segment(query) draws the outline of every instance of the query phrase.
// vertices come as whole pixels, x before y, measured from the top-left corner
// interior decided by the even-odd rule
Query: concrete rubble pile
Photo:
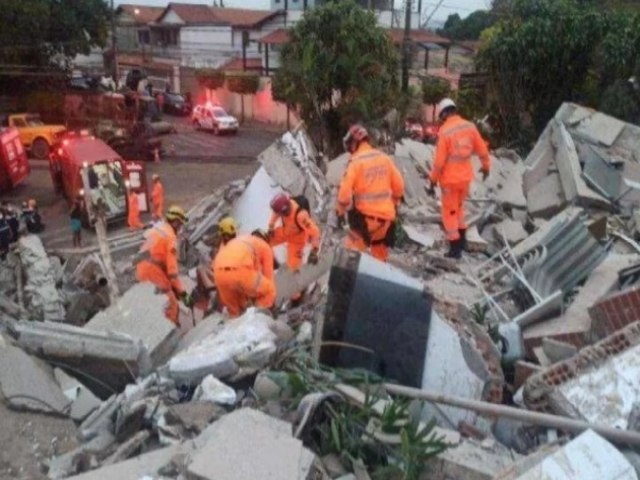
[[[270,215],[269,200],[277,192],[306,196],[322,233],[320,262],[294,273],[281,266],[276,273],[278,296],[274,315],[252,308],[231,322],[223,312],[183,313],[178,328],[163,317],[165,298],[148,285],[134,284],[110,307],[99,255],[68,259],[56,273],[44,252],[27,242],[40,256],[33,260],[21,252],[0,269],[0,289],[9,293],[0,303],[0,317],[5,328],[0,349],[3,365],[0,389],[9,408],[68,417],[76,422],[79,447],[49,459],[43,468],[51,479],[255,479],[368,478],[367,465],[318,447],[317,436],[337,406],[366,409],[368,416],[360,434],[393,453],[403,443],[399,432],[386,426],[398,398],[385,392],[382,379],[416,392],[436,394],[436,401],[413,402],[406,418],[423,430],[433,420],[432,441],[443,447],[426,461],[429,479],[638,479],[636,452],[603,426],[614,426],[640,446],[633,433],[640,430],[638,351],[640,335],[640,231],[635,218],[638,131],[632,126],[571,104],[564,104],[525,160],[510,150],[494,150],[490,178],[473,184],[467,207],[468,250],[460,262],[444,258],[447,243],[440,224],[440,199],[428,196],[425,178],[433,161],[434,147],[405,139],[395,145],[393,157],[407,182],[398,240],[386,265],[365,254],[338,248],[346,232],[337,229],[333,211],[338,187],[349,159],[345,154],[325,163],[302,128],[284,135],[258,157],[261,166],[252,178],[233,182],[204,198],[191,209],[181,243],[184,283],[193,285],[191,268],[209,266],[218,220],[232,214],[242,234],[266,226]],[[131,260],[124,256],[120,273],[131,283]],[[305,291],[301,305],[290,307],[289,298],[296,292]],[[488,410],[506,405],[514,406],[502,416]],[[402,465],[401,459],[388,452],[388,465]],[[24,295],[18,293],[16,275],[22,276]],[[283,265],[285,251],[277,246],[276,257]],[[42,287],[35,296],[29,286]]]

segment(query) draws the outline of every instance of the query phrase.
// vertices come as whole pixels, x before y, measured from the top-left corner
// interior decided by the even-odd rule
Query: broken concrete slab
[[[343,177],[347,167],[350,157],[350,153],[344,153],[328,162],[326,177],[329,186],[334,187],[338,187]]]
[[[39,237],[35,235],[26,235],[21,237],[18,242],[18,250],[25,277],[24,289],[26,304],[33,320],[56,321],[64,321],[65,315],[63,304],[56,286],[55,271]]]
[[[56,480],[66,478],[74,474],[85,471],[98,459],[104,458],[108,453],[116,440],[114,436],[108,432],[102,432],[99,436],[62,455],[55,456],[50,460],[49,465],[48,477],[52,480]]]
[[[429,479],[434,480],[464,479],[469,480],[493,480],[496,473],[512,466],[520,456],[494,441],[482,442],[468,439],[460,442],[427,462],[427,466],[429,473]]]
[[[576,479],[585,480],[637,480],[638,478],[634,468],[624,456],[611,444],[593,431],[589,430],[580,435],[556,452],[545,458],[536,466],[517,478],[517,480],[572,480]]]
[[[486,252],[489,246],[488,242],[481,236],[476,225],[472,225],[467,229],[466,236],[467,249],[471,252]]]
[[[196,389],[193,396],[193,400],[206,401],[224,405],[232,405],[236,403],[237,397],[235,390],[220,381],[212,375],[207,375]]]
[[[151,435],[150,431],[146,430],[141,430],[119,446],[114,453],[103,462],[103,467],[121,462],[129,458],[142,448],[143,444],[148,440]]]
[[[423,246],[428,249],[433,247],[436,241],[436,239],[427,233],[418,228],[413,225],[403,223],[402,227],[405,232],[410,240]]]
[[[630,325],[592,346],[586,347],[571,358],[557,363],[540,373],[532,376],[526,382],[524,392],[524,401],[530,409],[554,412],[563,415],[586,420],[592,423],[611,425],[623,429],[627,428],[629,415],[640,396],[640,390],[637,382],[638,370],[638,356],[640,345],[640,323],[636,322]]]
[[[129,381],[132,375],[142,374],[150,368],[148,356],[142,343],[127,335],[116,333],[93,330],[51,322],[18,322],[11,326],[11,331],[21,346],[31,353],[55,360],[86,375],[83,380],[90,390],[105,399],[115,390],[122,389]]]
[[[588,343],[591,329],[591,320],[588,311],[593,303],[607,294],[617,285],[618,277],[618,272],[624,268],[637,263],[640,257],[636,255],[625,255],[609,254],[605,259],[589,276],[586,282],[564,314],[555,318],[529,326],[523,331],[523,339],[527,353],[531,354],[533,348],[541,345],[544,338],[550,338],[571,344],[580,348]]]
[[[225,324],[221,330],[203,338],[181,352],[172,357],[168,364],[168,374],[176,381],[191,385],[197,384],[206,376],[210,374],[218,378],[240,377],[251,373],[265,365],[276,351],[276,336],[270,328],[274,320],[270,317],[251,308],[244,315]]]
[[[3,396],[10,408],[21,410],[27,410],[55,414],[64,416],[68,415],[69,408],[71,403],[63,393],[53,374],[52,369],[42,361],[28,355],[19,348],[9,345],[0,348],[0,387]]]
[[[239,198],[234,204],[231,214],[238,224],[238,229],[243,233],[249,233],[258,228],[262,229],[268,224],[271,214],[271,210],[269,206],[269,201],[278,193],[282,192],[282,189],[273,178],[269,176],[265,167],[261,167],[252,178],[247,187]]]
[[[165,317],[164,311],[166,296],[162,294],[156,293],[156,288],[153,284],[145,282],[136,284],[124,293],[113,306],[99,313],[86,324],[85,329],[89,330],[113,332],[127,335],[142,342],[149,354],[152,365],[156,366],[166,361],[178,343],[179,333],[172,322]]]
[[[191,444],[187,443],[167,447],[129,459],[129,460],[75,476],[69,478],[69,480],[113,480],[136,479],[155,478],[159,475],[159,471],[168,464],[178,455],[181,455],[192,452],[192,448]]]
[[[573,345],[550,338],[545,338],[542,342],[542,350],[551,363],[554,363],[565,360],[572,357],[577,353],[578,349]]]
[[[552,125],[550,122],[545,128],[539,137],[537,142],[524,161],[525,166],[525,170],[523,174],[523,185],[525,193],[528,199],[531,195],[531,190],[548,176],[550,169],[554,166],[555,160],[554,150],[551,143]]]
[[[393,157],[394,162],[405,179],[405,201],[408,207],[413,208],[428,205],[430,202],[426,189],[427,183],[424,175],[420,175],[416,167],[416,163],[412,159],[408,149],[402,144],[397,144],[395,153]]]
[[[188,466],[188,473],[198,480],[242,480],[252,478],[266,478],[299,480],[305,480],[309,474],[314,456],[306,452],[300,440],[292,438],[290,433],[284,433],[282,428],[273,426],[274,419],[258,411],[245,408],[226,415],[208,428],[202,435],[209,438],[204,442],[197,441],[198,449],[192,456],[192,460]]]
[[[101,402],[91,391],[77,380],[71,377],[59,368],[55,368],[53,373],[64,394],[71,402],[70,417],[76,421],[83,421],[89,414],[100,406]]]
[[[193,400],[187,403],[173,405],[168,408],[165,416],[167,425],[180,425],[189,431],[196,433],[202,432],[207,426],[227,413],[225,409],[209,401],[201,401]]]
[[[583,138],[592,143],[601,144],[608,147],[612,146],[620,135],[625,127],[625,123],[611,116],[593,110],[590,115],[584,116],[585,111],[577,111],[565,122],[571,126],[572,134]]]
[[[609,201],[589,188],[582,177],[582,171],[575,143],[563,124],[556,120],[552,120],[553,124],[552,135],[552,143],[555,149],[556,157],[556,162],[565,198],[570,203],[576,202],[583,206],[592,206],[604,208],[610,208]]]
[[[528,237],[528,233],[519,221],[507,219],[494,226],[494,239],[501,243],[504,238],[510,245],[514,245]]]
[[[275,275],[275,279],[277,295],[275,305],[281,305],[292,297],[295,293],[304,291],[311,285],[325,275],[330,270],[333,259],[333,252],[326,250],[321,256],[317,265],[305,264],[296,273],[285,267],[279,268]]]

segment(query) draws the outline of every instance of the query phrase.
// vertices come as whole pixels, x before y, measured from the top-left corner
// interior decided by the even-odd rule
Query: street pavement
[[[237,135],[226,135],[216,136],[212,133],[194,130],[187,119],[165,116],[166,120],[172,121],[176,127],[177,133],[161,136],[167,154],[158,162],[146,162],[148,186],[151,186],[151,176],[155,173],[160,175],[165,187],[165,204],[167,208],[172,204],[180,204],[187,210],[200,199],[217,188],[232,181],[252,175],[258,168],[256,156],[272,143],[283,131],[259,124],[242,125]],[[0,194],[0,200],[7,200],[19,207],[22,202],[30,198],[36,199],[46,226],[45,231],[40,235],[46,247],[50,249],[68,248],[72,246],[68,215],[69,207],[66,201],[54,192],[48,167],[48,162],[31,159],[30,163],[32,171],[27,181],[12,192]],[[91,231],[83,230],[83,246],[95,244],[95,234]],[[109,236],[120,235],[127,230],[126,225],[114,225],[109,228]],[[141,214],[142,222],[151,221],[149,214]]]

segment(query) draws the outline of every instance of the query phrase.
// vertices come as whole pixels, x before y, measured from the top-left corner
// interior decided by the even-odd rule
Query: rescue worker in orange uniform
[[[270,202],[272,213],[268,226],[268,231],[271,247],[286,243],[287,251],[287,266],[293,272],[297,272],[302,265],[305,246],[310,243],[312,249],[308,258],[309,264],[317,264],[320,241],[320,231],[317,225],[311,218],[307,209],[303,208],[285,193],[278,193]],[[298,301],[302,296],[298,292],[291,300]]]
[[[159,220],[163,217],[164,207],[164,188],[161,182],[159,175],[155,174],[152,176],[153,186],[151,195],[152,211],[152,218],[155,220]]]
[[[459,115],[454,101],[446,97],[438,105],[437,109],[439,118],[442,123],[439,131],[434,164],[429,176],[429,190],[433,195],[435,186],[439,184],[441,189],[442,221],[445,232],[450,244],[450,248],[446,255],[450,258],[460,258],[466,246],[466,229],[464,203],[468,195],[470,183],[474,178],[473,167],[471,157],[474,152],[480,157],[483,182],[488,177],[490,170],[490,159],[488,149],[476,126]]]
[[[193,303],[190,295],[186,292],[178,275],[177,236],[183,225],[187,222],[187,218],[182,208],[173,205],[167,212],[165,221],[155,224],[145,235],[146,239],[141,248],[142,258],[136,266],[136,277],[139,282],[151,282],[162,292],[168,296],[168,305],[165,311],[165,316],[175,324],[179,326],[178,317],[179,311],[178,298],[190,309]]]
[[[404,194],[404,181],[401,174],[390,157],[370,145],[368,133],[364,127],[358,124],[351,126],[343,141],[346,150],[352,154],[339,189],[337,208],[338,226],[344,225],[347,210],[350,230],[345,242],[345,247],[361,251],[369,250],[372,256],[382,261],[387,261],[389,248],[394,242],[394,223],[397,213],[397,208]]]
[[[273,307],[276,297],[276,289],[274,281],[274,271],[273,252],[267,240],[267,234],[257,230],[250,235],[237,236],[237,229],[234,221],[230,216],[221,220],[218,226],[218,231],[222,241],[221,245],[211,265],[214,279],[220,301],[227,309],[232,318],[239,316],[249,307],[253,305],[259,308],[269,309]]]
[[[136,230],[143,229],[144,225],[140,219],[140,212],[139,201],[137,193],[130,189],[127,196],[128,212],[128,226],[131,231]]]

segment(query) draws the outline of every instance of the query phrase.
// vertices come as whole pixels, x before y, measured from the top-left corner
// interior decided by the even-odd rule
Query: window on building
[[[142,45],[148,45],[150,42],[150,32],[147,30],[140,30],[142,31],[138,31],[138,43]]]
[[[160,40],[163,45],[174,46],[178,44],[178,29],[163,29],[160,33]]]

